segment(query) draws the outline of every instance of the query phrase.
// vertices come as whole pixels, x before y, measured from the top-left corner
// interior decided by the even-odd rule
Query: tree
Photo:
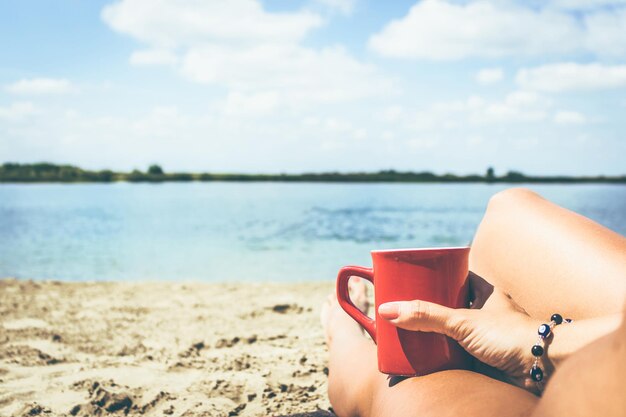
[[[486,181],[489,182],[493,182],[495,179],[494,169],[491,167],[490,166],[487,170],[486,175]]]
[[[509,171],[506,175],[505,177],[507,181],[512,182],[522,182],[527,180],[527,178],[523,173],[515,171]]]
[[[150,175],[163,175],[164,173],[164,172],[160,166],[156,164],[152,164],[154,165],[150,165],[147,172]]]

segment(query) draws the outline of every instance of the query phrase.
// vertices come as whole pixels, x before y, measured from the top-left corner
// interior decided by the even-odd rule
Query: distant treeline
[[[449,174],[439,175],[429,172],[401,172],[393,170],[387,170],[369,173],[365,172],[343,173],[337,172],[290,174],[235,174],[213,173],[165,173],[159,165],[152,165],[144,172],[137,170],[130,172],[115,172],[110,170],[94,171],[85,170],[71,165],[59,165],[48,163],[23,164],[13,163],[4,163],[0,168],[0,182],[113,182],[118,181],[141,182],[188,181],[269,181],[294,182],[435,182],[460,183],[464,182],[505,183],[626,183],[626,176],[583,176],[579,177],[563,176],[528,176],[519,172],[510,171],[504,175],[496,176],[492,168],[487,169],[485,175],[459,175]]]

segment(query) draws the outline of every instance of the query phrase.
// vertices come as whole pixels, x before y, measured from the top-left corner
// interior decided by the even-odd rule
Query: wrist
[[[540,390],[546,378],[554,372],[555,366],[554,360],[559,355],[550,355],[551,346],[555,336],[555,330],[559,325],[571,323],[571,319],[564,318],[559,314],[555,313],[550,317],[550,321],[541,323],[537,328],[536,339],[535,343],[531,346],[530,351],[533,358],[533,363],[529,371],[529,376],[532,381],[538,384]]]
[[[544,322],[534,319],[529,318],[529,319],[524,327],[524,336],[521,348],[522,350],[523,365],[521,371],[521,375],[526,379],[529,375],[529,371],[535,363],[536,357],[533,353],[533,348],[537,343],[538,338],[537,331],[540,325],[542,325]],[[545,351],[543,356],[539,358],[542,363],[541,365],[545,367],[544,361],[548,361]]]

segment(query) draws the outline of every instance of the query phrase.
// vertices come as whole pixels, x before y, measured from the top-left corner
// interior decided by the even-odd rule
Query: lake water
[[[40,279],[85,280],[124,280],[149,279],[224,281],[235,280],[295,281],[333,279],[339,267],[348,264],[370,265],[370,249],[464,245],[470,242],[490,196],[507,186],[480,184],[363,184],[193,182],[153,184],[50,184],[0,185],[0,275]],[[626,234],[626,185],[530,185],[533,189],[557,203],[587,216],[622,234]]]

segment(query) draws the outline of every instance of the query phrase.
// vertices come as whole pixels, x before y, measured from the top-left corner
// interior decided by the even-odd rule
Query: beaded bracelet
[[[560,314],[556,313],[551,316],[551,320],[549,324],[541,324],[538,329],[538,341],[531,347],[531,352],[535,359],[530,371],[530,376],[533,381],[537,383],[539,388],[542,388],[541,384],[544,378],[544,372],[538,364],[540,358],[544,353],[545,343],[545,339],[550,336],[554,327],[564,322],[569,324],[572,320],[568,318],[564,319]]]

